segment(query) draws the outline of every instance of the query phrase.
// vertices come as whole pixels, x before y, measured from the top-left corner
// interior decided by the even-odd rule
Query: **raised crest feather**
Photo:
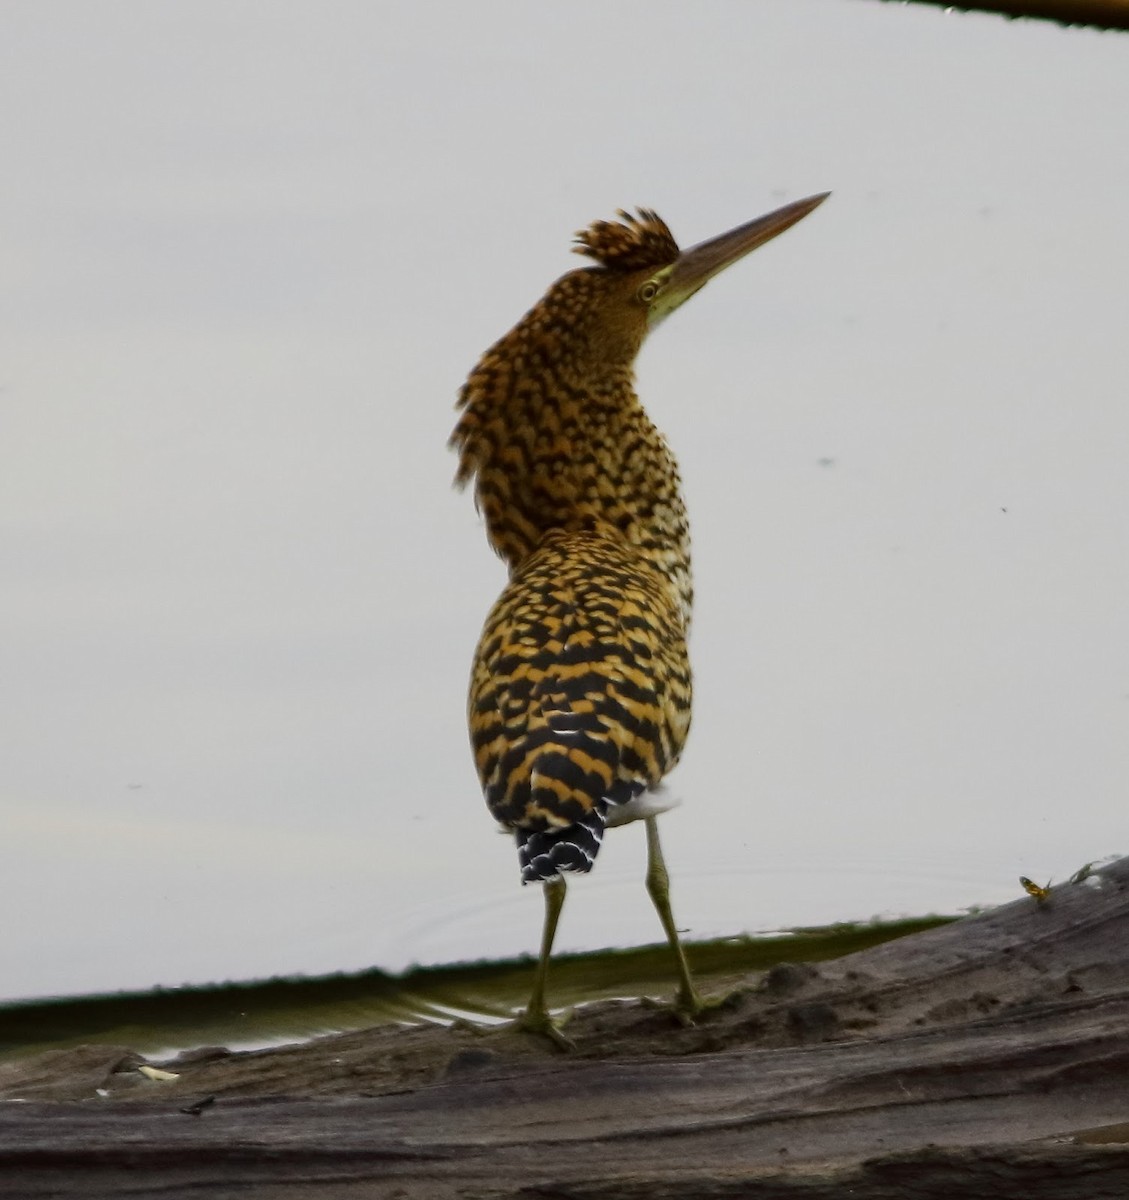
[[[676,261],[680,253],[679,247],[667,225],[654,210],[639,207],[634,215],[622,209],[616,211],[620,221],[597,220],[577,234],[574,252],[591,258],[612,271],[626,271],[667,266]]]

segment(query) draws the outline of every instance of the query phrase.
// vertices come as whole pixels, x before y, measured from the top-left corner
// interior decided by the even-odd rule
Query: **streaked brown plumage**
[[[674,264],[680,252],[668,228],[654,212],[641,210],[637,218],[621,212],[622,223],[597,222],[577,235],[576,251],[594,257],[601,267],[574,270],[554,283],[542,300],[479,361],[460,394],[461,416],[451,440],[461,454],[456,482],[464,485],[472,478],[490,542],[513,570],[530,554],[548,529],[616,536],[642,548],[648,557],[676,586],[688,618],[691,600],[688,527],[676,462],[633,391],[634,361],[647,332],[648,305],[636,294],[657,270]]]
[[[633,392],[633,363],[649,329],[729,264],[807,215],[823,195],[787,207],[682,254],[664,222],[650,209],[593,224],[578,235],[577,250],[598,264],[568,273],[477,363],[459,397],[461,415],[451,440],[460,455],[457,481],[473,484],[489,540],[510,568],[510,581],[488,617],[476,654],[470,690],[469,723],[477,768],[489,809],[517,838],[523,882],[545,882],[547,911],[540,966],[524,1024],[563,1041],[548,1017],[544,994],[549,954],[564,893],[564,872],[590,870],[606,825],[640,816],[646,819],[649,848],[648,887],[680,964],[679,1008],[692,1015],[699,1007],[672,917],[653,806],[644,797],[678,761],[689,728],[691,689],[686,641],[692,602],[689,531],[676,462]]]

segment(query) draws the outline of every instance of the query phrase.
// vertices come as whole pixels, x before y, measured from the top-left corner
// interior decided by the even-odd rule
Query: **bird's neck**
[[[475,479],[476,498],[492,545],[514,572],[548,532],[555,529],[621,539],[638,548],[674,589],[687,621],[692,598],[688,525],[676,462],[664,439],[647,416],[634,391],[631,365],[507,362],[494,349],[471,375],[459,399],[463,412],[452,439],[460,453],[459,482]]]

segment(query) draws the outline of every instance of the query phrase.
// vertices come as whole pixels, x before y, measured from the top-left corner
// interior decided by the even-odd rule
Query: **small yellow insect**
[[[1032,896],[1035,900],[1038,906],[1046,902],[1050,895],[1051,880],[1044,886],[1038,885],[1030,879],[1024,876],[1020,876],[1019,881],[1028,895]]]

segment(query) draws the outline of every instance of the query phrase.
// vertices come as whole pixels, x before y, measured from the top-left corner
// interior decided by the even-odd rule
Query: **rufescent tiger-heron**
[[[655,211],[643,209],[593,224],[577,235],[576,250],[596,263],[564,274],[520,321],[481,357],[459,395],[460,416],[451,440],[459,455],[458,483],[473,483],[489,541],[509,567],[510,580],[487,618],[476,652],[469,695],[469,724],[476,765],[490,812],[516,839],[522,881],[543,883],[546,907],[539,966],[521,1024],[567,1046],[546,1005],[548,966],[569,872],[590,871],[607,827],[643,818],[648,842],[647,886],[678,964],[676,1010],[690,1020],[702,1009],[674,921],[656,818],[669,805],[655,789],[679,759],[691,721],[691,678],[687,647],[692,600],[689,527],[675,459],[634,393],[633,362],[651,330],[723,270],[813,212],[827,193],[792,203],[683,252]]]

